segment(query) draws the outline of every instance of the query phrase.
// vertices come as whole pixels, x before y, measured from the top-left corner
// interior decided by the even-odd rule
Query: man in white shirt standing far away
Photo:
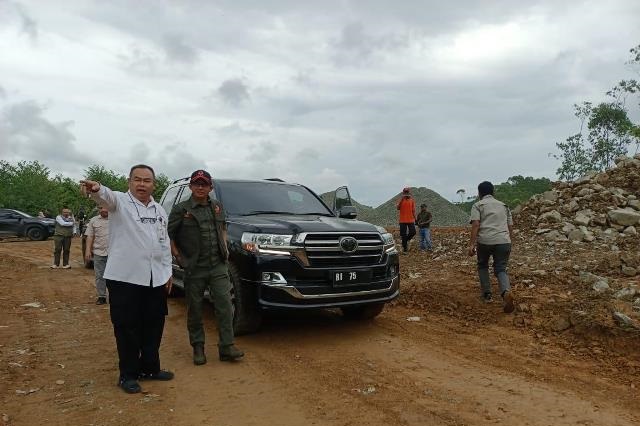
[[[113,191],[97,182],[88,180],[80,181],[82,190],[100,205],[106,207],[109,212],[109,254],[104,274],[109,293],[110,311],[118,352],[120,374],[118,384],[126,393],[142,392],[138,380],[172,380],[174,373],[160,369],[159,351],[167,309],[167,297],[172,285],[172,261],[169,238],[167,232],[167,215],[163,207],[153,199],[152,194],[155,188],[155,172],[149,165],[139,164],[131,168],[128,180],[129,190],[125,193]]]
[[[102,305],[107,303],[107,291],[106,282],[104,278],[104,273],[108,257],[109,237],[109,229],[108,212],[107,208],[103,206],[99,206],[99,214],[89,220],[85,232],[87,238],[85,252],[85,262],[88,263],[93,259],[97,297],[96,304]]]
[[[55,269],[60,268],[60,255],[62,251],[62,268],[66,269],[70,268],[69,260],[70,248],[73,235],[73,231],[75,223],[71,215],[71,210],[65,206],[61,211],[61,214],[56,217],[55,231],[53,239],[54,239],[54,261],[50,268]]]

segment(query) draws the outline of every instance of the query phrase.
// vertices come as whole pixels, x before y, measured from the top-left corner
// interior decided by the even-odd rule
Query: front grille
[[[304,241],[305,251],[311,267],[320,267],[329,268],[333,267],[372,266],[380,263],[383,255],[383,243],[379,234],[375,233],[312,233],[307,235]],[[357,240],[358,246],[356,250],[349,253],[345,253],[340,246],[340,239],[343,237],[352,237]]]

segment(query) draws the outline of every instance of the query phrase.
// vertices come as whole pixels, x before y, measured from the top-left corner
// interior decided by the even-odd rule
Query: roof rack
[[[281,182],[285,182],[285,181],[279,178],[267,178],[263,180],[270,181]]]
[[[189,177],[187,177],[183,178],[177,179],[172,182],[172,184],[179,183],[177,182],[184,181],[190,179]]]

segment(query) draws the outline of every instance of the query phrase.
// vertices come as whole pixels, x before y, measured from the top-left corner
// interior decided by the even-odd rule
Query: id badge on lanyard
[[[161,216],[157,218],[156,225],[156,231],[158,235],[158,240],[161,244],[165,242],[165,227],[164,220]]]

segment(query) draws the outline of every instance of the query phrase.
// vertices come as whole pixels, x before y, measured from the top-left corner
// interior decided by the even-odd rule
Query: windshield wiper
[[[295,213],[283,211],[267,210],[254,210],[256,211],[251,211],[247,213],[244,213],[243,216],[255,215],[266,214],[288,214],[290,215]]]

